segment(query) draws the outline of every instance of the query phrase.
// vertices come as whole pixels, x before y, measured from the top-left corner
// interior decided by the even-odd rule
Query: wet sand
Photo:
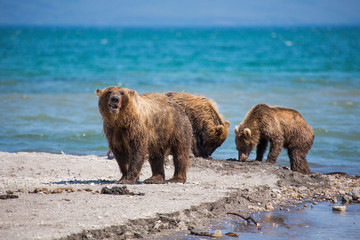
[[[187,184],[173,184],[151,185],[141,184],[127,185],[127,189],[134,193],[141,193],[145,195],[117,195],[101,194],[102,187],[110,187],[121,186],[113,183],[121,177],[116,161],[93,155],[77,156],[62,154],[36,153],[14,153],[0,152],[0,195],[18,197],[0,200],[0,237],[5,239],[112,239],[151,238],[164,235],[177,230],[186,230],[189,226],[200,227],[208,220],[229,218],[228,212],[235,212],[246,215],[252,212],[279,210],[283,210],[302,202],[325,201],[338,201],[349,192],[360,190],[360,182],[358,178],[339,175],[324,175],[317,173],[306,175],[291,171],[285,167],[253,161],[242,163],[234,161],[192,158]],[[141,181],[151,176],[150,168],[147,162],[143,167],[140,179]],[[166,178],[170,178],[173,173],[172,162],[166,164]]]

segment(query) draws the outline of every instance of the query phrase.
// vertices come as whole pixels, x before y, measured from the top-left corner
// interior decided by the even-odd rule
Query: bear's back
[[[166,94],[168,96],[181,106],[182,106],[186,113],[193,123],[199,127],[197,128],[205,128],[214,127],[220,125],[225,125],[221,115],[218,112],[216,103],[212,100],[205,97],[201,96],[192,95],[187,93],[181,93],[171,92]],[[204,124],[209,126],[203,126]]]

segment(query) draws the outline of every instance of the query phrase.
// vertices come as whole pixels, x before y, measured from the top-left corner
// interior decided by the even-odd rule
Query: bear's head
[[[120,113],[127,105],[129,102],[130,97],[135,96],[136,92],[137,91],[124,88],[113,86],[115,87],[109,87],[102,90],[97,88],[96,93],[99,98],[99,110],[102,115],[116,115]]]
[[[218,125],[213,128],[208,132],[205,131],[201,134],[203,134],[203,138],[206,144],[205,143],[205,148],[201,154],[203,157],[207,157],[211,156],[214,151],[225,141],[228,136],[228,130],[230,125],[230,121],[225,121],[224,120],[223,125]]]
[[[248,128],[246,128],[241,125],[236,127],[235,128],[235,139],[236,147],[238,151],[239,159],[241,161],[246,161],[249,156],[251,152],[255,147],[256,146],[256,142],[254,141],[252,131]]]

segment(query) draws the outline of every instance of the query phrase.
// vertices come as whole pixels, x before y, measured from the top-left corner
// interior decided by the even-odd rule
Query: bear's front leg
[[[164,184],[165,182],[165,171],[164,167],[165,157],[164,153],[149,153],[149,160],[152,172],[152,176],[144,181],[145,184]]]
[[[120,171],[122,174],[122,176],[120,180],[115,183],[118,183],[116,184],[121,183],[122,180],[126,179],[128,171],[129,165],[129,155],[124,152],[119,151],[115,148],[114,147],[112,151],[118,164]]]
[[[281,152],[283,145],[283,139],[276,139],[278,140],[270,141],[270,148],[268,156],[266,162],[271,163],[276,163],[277,159]]]
[[[136,182],[139,178],[142,166],[145,161],[147,150],[147,148],[145,148],[140,145],[140,147],[136,148],[134,147],[132,152],[130,155],[130,159],[127,174],[127,176],[123,178],[119,181],[121,184],[136,184]]]
[[[262,161],[263,157],[267,147],[268,141],[265,139],[260,139],[260,140],[257,146],[256,159],[258,161]]]

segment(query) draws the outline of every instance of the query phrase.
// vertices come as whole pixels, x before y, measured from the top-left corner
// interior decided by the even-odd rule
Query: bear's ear
[[[97,96],[99,96],[100,97],[103,91],[103,90],[100,89],[96,89],[95,94],[96,92]]]
[[[223,131],[224,127],[221,125],[219,125],[215,127],[215,130],[217,135],[221,135]]]
[[[128,91],[129,95],[129,96],[133,96],[136,95],[136,90],[130,90]]]
[[[229,128],[230,124],[230,122],[228,121],[224,121],[224,126],[225,128]]]
[[[244,134],[246,138],[250,138],[251,136],[251,130],[249,128],[245,128],[244,130]]]

